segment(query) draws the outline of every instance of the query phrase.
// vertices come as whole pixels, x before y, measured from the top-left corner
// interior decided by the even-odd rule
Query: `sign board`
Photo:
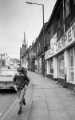
[[[67,47],[74,43],[75,43],[75,23],[66,31],[68,32],[64,32],[66,33],[60,38],[61,39],[57,41],[57,37],[54,36],[56,35],[52,36],[54,37],[52,38],[50,43],[51,47],[46,53],[45,51],[45,59],[49,59],[49,58],[53,56],[51,55],[54,55],[58,53]]]

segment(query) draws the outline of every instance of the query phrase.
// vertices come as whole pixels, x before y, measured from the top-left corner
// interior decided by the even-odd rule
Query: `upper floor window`
[[[75,0],[73,0],[73,4],[75,5]]]
[[[65,17],[68,17],[70,13],[70,0],[65,0]]]
[[[72,17],[75,17],[75,0],[70,0],[70,4]]]

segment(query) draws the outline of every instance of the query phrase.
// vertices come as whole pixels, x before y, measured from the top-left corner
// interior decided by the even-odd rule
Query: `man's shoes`
[[[18,114],[19,116],[22,112],[22,108],[21,106],[18,112]]]
[[[23,104],[26,105],[26,102],[24,97],[23,100]]]

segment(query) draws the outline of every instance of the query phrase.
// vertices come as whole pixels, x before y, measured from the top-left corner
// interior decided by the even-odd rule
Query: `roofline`
[[[52,24],[51,23],[52,18],[54,14],[55,10],[57,7],[60,0],[56,0],[56,2],[52,11],[50,18],[49,17],[48,23],[46,28],[47,30],[48,25]],[[60,2],[61,3],[63,0]]]

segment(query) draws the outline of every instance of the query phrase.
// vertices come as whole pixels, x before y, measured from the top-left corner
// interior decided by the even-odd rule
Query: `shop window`
[[[58,56],[58,72],[59,76],[64,77],[64,54],[60,54],[62,55]]]
[[[65,3],[65,17],[68,17],[70,13],[70,0],[66,0]]]

